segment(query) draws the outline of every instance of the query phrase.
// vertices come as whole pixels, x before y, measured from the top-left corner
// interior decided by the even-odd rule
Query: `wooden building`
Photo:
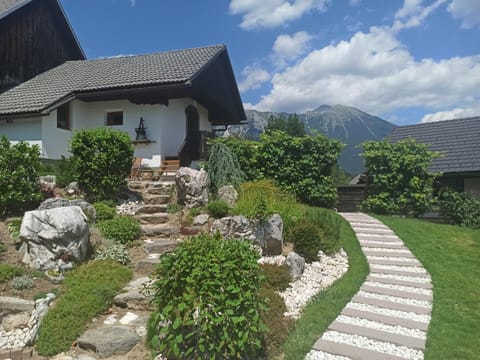
[[[0,93],[5,91],[69,60],[84,60],[85,56],[65,14],[59,0],[0,0]]]

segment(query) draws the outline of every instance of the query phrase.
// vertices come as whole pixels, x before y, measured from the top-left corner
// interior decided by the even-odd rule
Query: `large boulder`
[[[57,268],[66,261],[74,261],[79,263],[85,260],[89,247],[89,228],[86,216],[79,206],[70,206],[68,207],[56,208],[45,210],[39,210],[26,212],[23,218],[19,238],[22,242],[20,250],[23,254],[23,262],[33,268],[43,270]]]
[[[44,210],[63,207],[75,206],[79,206],[90,221],[95,221],[96,217],[96,211],[94,207],[89,203],[81,199],[68,200],[63,198],[49,198],[40,204],[37,210]]]
[[[249,240],[255,243],[257,242],[255,227],[255,222],[250,220],[244,216],[228,216],[230,217],[225,217],[215,220],[210,230],[213,233],[219,232],[224,238],[231,239],[244,239]]]
[[[184,205],[188,208],[203,206],[208,203],[208,188],[209,184],[208,173],[202,169],[200,170],[196,170],[182,166],[178,171],[175,177],[177,196],[177,200],[180,205]]]
[[[290,269],[291,274],[294,280],[300,279],[304,271],[305,267],[305,259],[296,253],[292,251],[287,255],[286,262]]]
[[[228,204],[230,208],[234,207],[236,202],[238,199],[239,195],[234,186],[232,185],[225,185],[227,186],[222,186],[218,191],[217,198],[224,201]]]
[[[283,248],[283,221],[279,214],[273,214],[270,218],[265,221],[259,222],[256,230],[257,234],[257,239],[259,239],[259,244],[267,255],[281,255]]]

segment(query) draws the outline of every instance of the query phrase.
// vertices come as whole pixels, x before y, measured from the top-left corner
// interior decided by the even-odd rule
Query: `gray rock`
[[[20,312],[22,313],[12,314],[8,315],[2,319],[1,323],[1,327],[2,327],[4,331],[10,331],[19,328],[23,328],[27,327],[31,316],[30,312]]]
[[[84,349],[95,351],[100,357],[108,357],[114,355],[122,355],[128,352],[137,344],[140,338],[132,328],[125,326],[106,326],[96,329],[87,330],[77,341],[79,346]]]
[[[146,296],[146,292],[136,290],[132,290],[127,292],[116,295],[113,300],[113,303],[117,306],[130,309],[137,310],[145,309],[149,307],[149,302],[151,298]]]
[[[287,255],[286,262],[290,269],[291,274],[294,279],[300,279],[304,271],[305,267],[305,259],[296,253],[295,252],[291,252]]]
[[[74,206],[79,206],[90,221],[94,221],[96,218],[96,211],[94,207],[89,203],[83,200],[79,199],[69,200],[61,198],[51,198],[46,200],[41,203],[37,210],[45,210],[49,209],[65,207]]]
[[[185,167],[181,167],[178,171],[175,177],[177,196],[177,200],[180,205],[184,205],[188,208],[191,208],[206,205],[208,202],[208,191],[209,181],[207,172],[202,169],[200,171]]]
[[[22,312],[32,312],[34,308],[35,304],[33,301],[14,297],[0,296],[0,311],[3,312],[12,314]]]
[[[196,226],[201,226],[205,225],[208,221],[209,219],[209,215],[207,214],[201,214],[197,216],[193,219],[193,225]]]
[[[89,228],[86,216],[80,207],[76,206],[71,206],[63,208],[56,208],[45,210],[26,212],[23,218],[19,238],[23,242],[20,250],[23,255],[23,262],[34,269],[47,270],[63,264],[63,260],[71,260],[79,263],[85,260],[89,247]]]
[[[257,229],[257,237],[260,244],[266,255],[281,255],[283,248],[283,222],[279,214],[273,214],[267,221],[259,223]]]
[[[137,264],[135,271],[141,274],[147,275],[153,273],[155,270],[160,261],[159,258],[147,258],[140,260]]]
[[[224,201],[228,204],[230,208],[234,207],[239,195],[234,186],[232,185],[227,185],[218,189],[218,193],[217,196],[219,200],[223,200]]]
[[[71,183],[65,187],[65,191],[68,195],[72,195],[79,194],[80,192],[80,190],[78,182],[73,182]]]
[[[243,216],[231,216],[215,220],[213,223],[210,231],[213,233],[219,232],[224,238],[233,239],[246,239],[251,241],[255,243],[257,240],[255,228],[255,223],[247,218]]]

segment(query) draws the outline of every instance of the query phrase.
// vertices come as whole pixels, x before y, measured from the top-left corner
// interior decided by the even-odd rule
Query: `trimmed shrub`
[[[99,221],[109,220],[114,218],[117,214],[116,213],[116,209],[106,202],[97,202],[93,204],[93,205],[96,211],[96,220]]]
[[[264,287],[267,287],[277,291],[283,291],[289,286],[292,279],[291,273],[289,268],[287,264],[278,265],[268,264],[261,264],[260,266],[263,272],[265,278]]]
[[[131,244],[135,240],[137,240],[140,236],[140,226],[138,220],[132,217],[128,216],[120,216],[112,219],[99,222],[98,226],[104,238],[127,245]]]
[[[8,264],[4,263],[0,263],[0,283],[5,282],[12,279],[17,276],[21,276],[23,274],[23,270],[21,268]]]
[[[38,172],[41,166],[40,159],[40,151],[38,146],[34,145],[32,146],[25,142],[20,142],[16,144],[12,145],[4,135],[0,140],[0,216],[4,216],[12,214],[18,214],[36,207],[42,200],[42,195],[38,181]]]
[[[480,200],[474,198],[470,195],[464,192],[460,193],[448,188],[444,188],[440,192],[438,200],[438,204],[441,214],[447,218],[451,224],[477,229],[480,229]]]
[[[158,277],[153,286],[155,291],[154,302],[158,310],[153,313],[148,324],[147,344],[156,352],[161,352],[170,359],[237,359],[258,358],[262,349],[263,327],[260,317],[261,299],[259,293],[261,282],[261,272],[257,263],[258,255],[249,242],[224,240],[218,235],[201,235],[187,240],[173,253],[161,256],[156,275]]]
[[[207,210],[210,215],[216,218],[221,218],[227,216],[230,210],[228,205],[225,201],[221,200],[216,200],[209,202],[207,206]]]
[[[95,256],[95,260],[105,260],[110,259],[115,261],[123,265],[128,265],[130,262],[128,250],[126,246],[122,244],[113,244],[113,245],[101,250],[97,250]]]
[[[79,184],[92,197],[98,200],[107,199],[113,197],[126,182],[131,170],[133,159],[134,150],[131,139],[129,134],[125,132],[115,131],[109,128],[101,127],[99,128],[87,129],[76,131],[73,135],[71,141],[71,151],[75,159],[76,177]]]
[[[207,169],[209,177],[211,191],[215,193],[224,185],[233,185],[237,188],[245,179],[245,175],[242,171],[237,156],[227,146],[221,143],[214,143],[209,150],[209,154],[207,164]]]
[[[320,231],[316,225],[304,220],[296,224],[293,228],[291,232],[288,240],[294,244],[294,249],[300,256],[304,257],[305,261],[309,263],[313,262],[318,260],[318,254],[321,248],[321,236]]]
[[[71,345],[85,330],[92,318],[106,311],[111,304],[114,297],[131,277],[132,271],[110,259],[89,262],[66,274],[65,279],[62,285],[61,295],[57,301],[44,318],[40,328],[36,348],[40,355],[49,357],[70,349]]]

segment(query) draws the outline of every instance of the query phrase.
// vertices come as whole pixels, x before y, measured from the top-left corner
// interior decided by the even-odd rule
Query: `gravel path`
[[[363,251],[373,255],[366,256],[370,266],[371,276],[362,286],[357,294],[314,345],[312,350],[307,354],[305,360],[322,360],[367,359],[376,360],[415,359],[422,360],[426,339],[432,304],[430,299],[432,294],[430,276],[398,237],[389,228],[379,221],[365,214],[359,213],[342,213],[341,215],[350,223],[360,242]],[[394,263],[389,266],[389,260]]]

